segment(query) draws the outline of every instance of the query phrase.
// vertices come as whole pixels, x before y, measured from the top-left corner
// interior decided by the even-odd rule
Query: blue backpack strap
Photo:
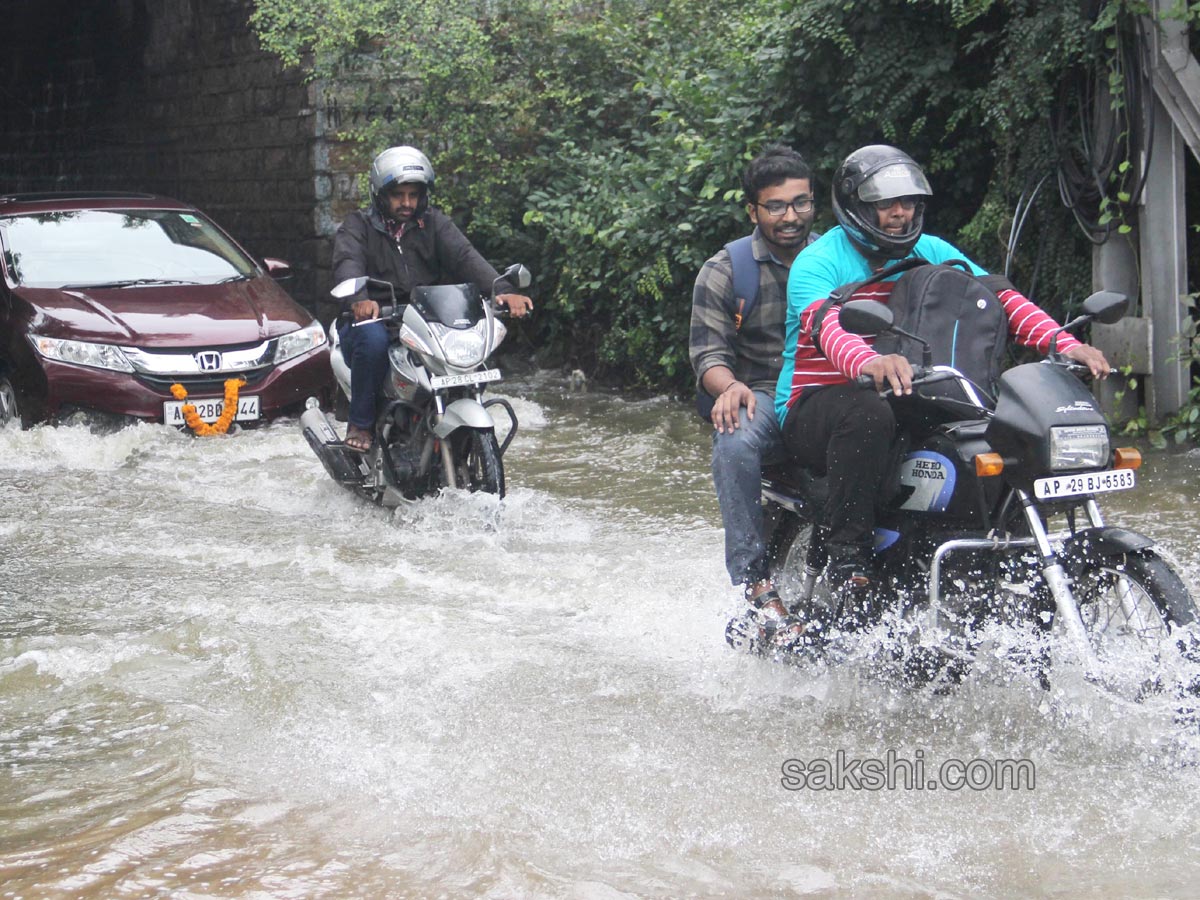
[[[759,265],[753,254],[752,235],[748,235],[726,244],[725,248],[730,256],[732,266],[733,296],[733,305],[730,312],[735,324],[735,330],[739,331],[757,301],[760,286]]]

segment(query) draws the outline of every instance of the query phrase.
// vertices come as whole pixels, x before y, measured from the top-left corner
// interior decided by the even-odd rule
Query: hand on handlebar
[[[871,377],[876,390],[884,392],[889,388],[896,396],[912,394],[913,368],[904,356],[897,354],[890,354],[883,356],[877,356],[866,363],[862,368],[862,375]]]
[[[518,294],[509,293],[496,296],[496,301],[506,307],[512,316],[519,318],[523,317],[532,311],[533,306],[532,301],[528,296]]]
[[[1073,347],[1064,354],[1066,357],[1087,368],[1095,379],[1106,379],[1113,370],[1102,352],[1093,346],[1086,344],[1081,344]]]
[[[379,318],[380,312],[380,308],[377,302],[373,300],[368,299],[357,301],[352,305],[351,310],[355,323],[366,321]]]

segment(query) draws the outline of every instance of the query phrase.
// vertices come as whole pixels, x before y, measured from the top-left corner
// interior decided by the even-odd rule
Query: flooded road
[[[1067,674],[1049,690],[988,664],[949,694],[897,687],[848,672],[793,669],[732,653],[723,642],[724,622],[741,604],[723,571],[721,530],[707,469],[708,434],[674,402],[569,393],[561,381],[545,377],[502,383],[523,425],[507,456],[508,498],[448,495],[393,513],[366,506],[330,482],[292,422],[209,440],[150,425],[99,435],[79,427],[0,432],[0,897],[360,898],[497,897],[769,897],[1190,896],[1200,878],[1200,741],[1195,724],[1176,721],[1170,699],[1130,705]],[[1160,538],[1194,588],[1200,576],[1200,455],[1149,458],[1137,491],[1105,502],[1108,519]],[[937,787],[822,790],[788,781],[787,761],[888,760],[941,779]],[[1027,760],[1036,772],[1035,785],[951,789],[956,760],[980,779],[994,760]]]

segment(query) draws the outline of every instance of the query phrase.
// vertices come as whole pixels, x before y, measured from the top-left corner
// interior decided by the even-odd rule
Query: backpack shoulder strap
[[[873,273],[868,278],[846,284],[835,289],[823,303],[814,316],[812,330],[814,345],[824,353],[820,343],[820,329],[829,310],[835,305],[840,305],[846,302],[859,290],[866,285],[886,280],[892,276],[921,266],[930,265],[929,261],[919,257],[912,257],[898,261]]]
[[[730,256],[732,267],[733,296],[730,314],[735,323],[735,330],[739,331],[758,298],[760,279],[758,263],[753,254],[752,236],[748,235],[725,244],[725,248]]]

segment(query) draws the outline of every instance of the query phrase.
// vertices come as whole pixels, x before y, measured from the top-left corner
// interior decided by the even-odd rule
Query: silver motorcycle
[[[389,330],[389,368],[377,409],[372,448],[364,453],[350,449],[339,436],[336,418],[321,408],[316,398],[310,398],[299,423],[307,441],[334,480],[375,503],[391,508],[453,487],[505,496],[503,457],[518,428],[517,418],[510,404],[502,398],[483,399],[485,385],[501,380],[501,372],[486,363],[507,333],[495,303],[497,284],[503,279],[523,290],[532,278],[523,264],[509,267],[492,285],[490,296],[481,296],[474,285],[464,284],[415,287],[407,304],[398,304],[391,283],[365,277],[351,278],[335,286],[330,293],[339,300],[354,295],[370,284],[388,287],[393,303],[381,309],[380,316]],[[337,319],[330,327],[331,365],[343,398],[351,397],[350,368],[343,357]],[[493,413],[501,409],[510,423],[503,441],[498,441]]]

